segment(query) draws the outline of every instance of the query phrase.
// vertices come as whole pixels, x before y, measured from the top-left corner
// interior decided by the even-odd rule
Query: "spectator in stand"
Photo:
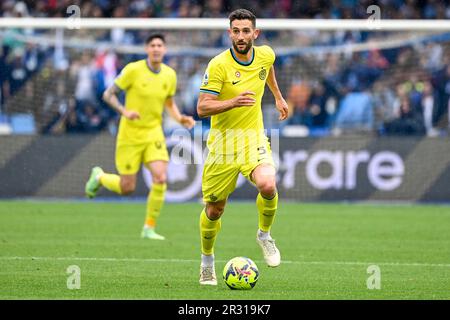
[[[199,65],[196,65],[191,69],[189,79],[187,80],[187,84],[182,93],[181,97],[183,101],[183,111],[188,115],[193,117],[197,121],[208,121],[210,117],[201,119],[197,113],[197,103],[199,92],[198,87],[199,89],[202,83],[203,75],[199,72],[205,68],[200,68]]]
[[[374,84],[372,96],[373,100],[375,123],[375,128],[378,133],[383,133],[384,125],[385,122],[389,122],[396,118],[398,113],[395,109],[395,103],[396,99],[395,92],[386,85],[380,82]]]
[[[86,103],[83,108],[82,112],[78,116],[79,121],[83,128],[84,132],[89,133],[93,133],[101,131],[105,125],[105,121],[99,114],[97,109],[90,103]]]
[[[424,84],[424,87],[421,98],[421,107],[423,111],[423,115],[426,132],[428,136],[435,136],[439,134],[438,130],[434,128],[437,117],[437,106],[439,105],[438,96],[437,92],[434,91],[432,85],[430,81],[426,81]]]
[[[10,59],[7,63],[6,72],[8,74],[7,81],[7,96],[15,94],[22,86],[26,81],[28,76],[28,72],[24,64],[24,50],[18,47],[10,54]]]
[[[5,98],[6,90],[6,82],[8,77],[8,73],[6,67],[6,54],[3,52],[5,51],[3,47],[4,46],[0,46],[0,114],[3,110],[3,106]]]
[[[306,80],[297,80],[292,83],[289,89],[288,94],[287,101],[289,108],[289,118],[286,124],[293,125],[298,125],[311,126],[312,116],[308,107],[308,103],[311,95],[311,88],[309,84]]]
[[[311,124],[310,122],[311,127],[322,128],[328,126],[328,113],[326,109],[326,104],[329,98],[323,84],[319,82],[313,88],[312,93],[309,100],[309,107],[311,118]]]
[[[72,65],[72,74],[76,76],[77,79],[75,91],[75,97],[77,101],[77,106],[81,108],[88,103],[95,103],[94,81],[95,77],[95,66],[89,53],[83,52],[81,57],[81,61]]]
[[[419,105],[413,106],[409,97],[405,96],[401,98],[401,102],[398,117],[390,122],[385,123],[385,132],[389,135],[425,135],[425,128],[423,118],[423,113]]]
[[[436,90],[438,103],[437,105],[437,109],[435,113],[435,122],[437,126],[442,127],[448,127],[450,131],[450,114],[449,110],[450,98],[450,64],[446,64],[442,69],[435,73],[432,79],[432,84]]]
[[[72,99],[69,102],[69,107],[66,118],[65,119],[65,127],[66,133],[70,134],[74,134],[85,133],[86,131],[85,129],[79,121],[75,106],[75,101],[76,100]]]
[[[356,132],[361,132],[369,133],[373,132],[374,126],[374,121],[373,102],[370,94],[366,91],[355,91],[347,94],[340,103],[333,130],[335,135],[340,135],[341,133]]]

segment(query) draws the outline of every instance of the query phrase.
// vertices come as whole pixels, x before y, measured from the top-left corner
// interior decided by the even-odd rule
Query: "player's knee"
[[[156,184],[165,184],[167,182],[167,178],[166,174],[161,174],[159,175],[155,175],[152,179],[153,183]]]
[[[134,192],[136,187],[135,183],[130,181],[122,181],[121,184],[121,190],[123,195],[128,195]]]
[[[212,205],[208,204],[206,210],[207,215],[210,220],[216,220],[220,218],[224,211],[224,206],[220,205]]]
[[[266,179],[257,183],[257,188],[262,195],[268,197],[273,196],[276,192],[276,184],[274,180],[270,179]]]

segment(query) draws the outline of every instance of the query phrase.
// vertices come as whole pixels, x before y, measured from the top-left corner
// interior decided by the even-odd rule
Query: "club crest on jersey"
[[[203,85],[206,86],[208,84],[209,80],[209,75],[208,71],[206,72],[205,73],[203,79]]]
[[[235,75],[238,79],[241,75],[239,71],[236,71],[235,74]]]
[[[267,72],[266,71],[263,67],[259,73],[259,77],[261,80],[265,80]]]

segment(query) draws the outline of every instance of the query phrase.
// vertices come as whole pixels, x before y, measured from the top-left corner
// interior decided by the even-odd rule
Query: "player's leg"
[[[116,148],[116,156],[115,160],[117,169],[120,175],[105,172],[99,167],[94,167],[91,171],[90,177],[85,186],[86,195],[90,198],[94,198],[102,185],[105,188],[120,195],[127,195],[134,192],[136,184],[136,173],[139,171],[141,155],[143,148],[140,146],[133,146],[118,144]]]
[[[85,185],[85,193],[88,198],[94,198],[99,190],[101,186],[100,178],[104,173],[102,169],[97,166],[91,169],[91,173],[89,178]]]
[[[222,201],[206,203],[206,207],[201,211],[200,219],[201,253],[200,284],[209,285],[217,285],[217,280],[214,265],[214,246],[218,232],[220,231],[221,225],[221,220],[220,218],[224,211],[226,200],[222,200]]]
[[[165,238],[155,232],[155,228],[165,199],[165,194],[167,187],[166,183],[167,167],[167,161],[158,160],[147,163],[146,166],[150,171],[152,176],[152,186],[147,198],[146,215],[145,221],[142,233],[142,237],[145,238],[159,240],[164,240]]]
[[[274,267],[278,266],[281,261],[280,253],[273,240],[270,234],[270,230],[274,220],[277,208],[278,200],[278,196],[276,188],[276,172],[274,167],[269,164],[260,164],[251,172],[251,177],[259,192],[257,198],[256,202],[259,215],[259,226],[257,234],[257,241],[263,251],[263,254],[266,262],[269,266]]]
[[[223,213],[228,196],[234,191],[239,173],[239,169],[235,164],[225,161],[223,155],[216,155],[209,153],[204,166],[202,180],[202,186],[203,200],[206,205],[200,215],[201,258],[200,277],[200,284],[211,285],[216,285],[217,281],[214,268],[214,247],[217,236],[221,226],[221,217]]]
[[[252,174],[252,178],[259,192],[256,200],[259,214],[259,228],[264,237],[269,233],[274,220],[278,202],[278,196],[276,188],[276,182],[275,169],[273,166],[266,164],[262,164],[255,168]]]
[[[120,195],[128,195],[134,192],[136,185],[136,174],[125,175],[121,175],[106,173],[99,167],[94,167],[92,170],[91,176],[89,180],[86,185],[86,194],[91,198],[95,197],[96,194],[101,186],[105,187],[107,189]]]
[[[278,200],[278,196],[276,188],[276,171],[271,152],[270,144],[268,142],[267,138],[263,137],[257,145],[258,147],[248,146],[246,157],[249,161],[245,165],[241,166],[241,172],[249,181],[255,185],[259,192],[256,201],[258,212],[258,221],[257,242],[261,248],[266,262],[269,266],[274,267],[278,266],[281,260],[280,253],[275,244],[275,240],[273,240],[270,234],[271,227],[273,223],[277,208]]]

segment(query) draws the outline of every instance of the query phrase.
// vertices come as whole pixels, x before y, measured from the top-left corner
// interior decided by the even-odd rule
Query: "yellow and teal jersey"
[[[243,62],[238,60],[231,48],[219,54],[210,61],[206,70],[199,92],[217,95],[220,101],[231,99],[246,91],[251,91],[255,93],[254,97],[256,101],[254,106],[244,107],[238,107],[222,113],[211,116],[211,129],[208,139],[208,147],[211,152],[222,154],[236,153],[253,142],[253,137],[256,133],[256,139],[264,138],[264,128],[261,104],[267,78],[270,70],[275,60],[275,53],[269,46],[254,46],[252,50],[252,59],[248,62]]]
[[[176,91],[177,81],[176,72],[169,66],[162,64],[158,73],[150,69],[146,58],[126,65],[120,74],[115,80],[115,85],[126,92],[125,99],[125,109],[139,112],[140,119],[133,120],[129,120],[124,117],[121,118],[117,137],[118,143],[137,144],[164,139],[162,127],[162,116],[166,99],[175,95]]]

